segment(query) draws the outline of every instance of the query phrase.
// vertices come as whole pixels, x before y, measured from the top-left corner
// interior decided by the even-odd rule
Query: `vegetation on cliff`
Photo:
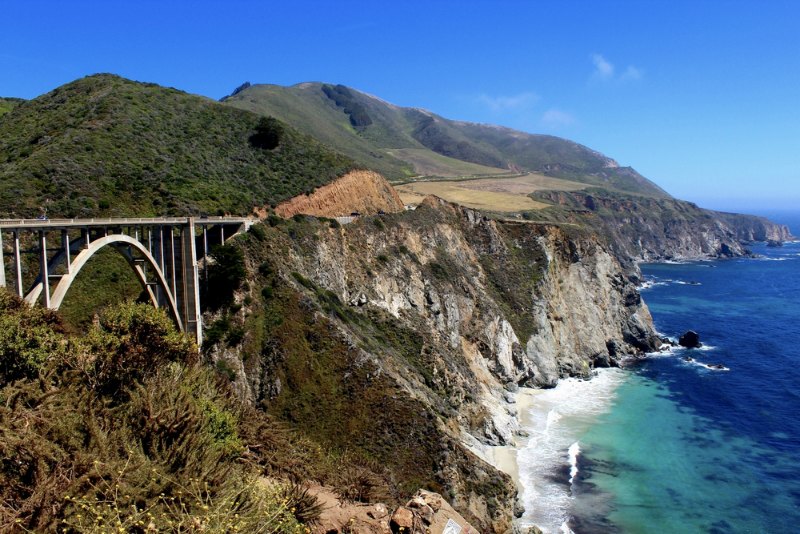
[[[123,304],[106,311],[84,337],[67,337],[56,313],[31,307],[3,290],[0,295],[0,457],[0,530],[84,532],[182,532],[198,530],[220,531],[304,532],[300,520],[313,520],[314,506],[287,482],[266,485],[258,480],[261,475],[301,474],[295,462],[306,460],[317,466],[325,466],[321,452],[300,439],[292,440],[290,431],[240,403],[212,371],[197,364],[198,352],[161,312],[145,305]]]
[[[21,103],[0,117],[0,217],[38,216],[44,209],[52,217],[183,215],[205,213],[249,214],[254,207],[277,203],[326,183],[354,167],[352,161],[282,123],[171,88],[134,82],[112,75],[95,75],[72,82],[33,100]]]

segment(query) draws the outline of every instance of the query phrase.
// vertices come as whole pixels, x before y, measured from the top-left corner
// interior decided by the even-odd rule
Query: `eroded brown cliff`
[[[297,196],[278,205],[275,209],[276,214],[282,217],[290,217],[296,214],[303,214],[324,217],[335,217],[348,216],[355,211],[361,214],[374,214],[382,211],[388,213],[398,212],[404,209],[402,201],[392,186],[379,174],[372,171],[358,170],[350,172],[328,184],[320,187],[310,194]]]

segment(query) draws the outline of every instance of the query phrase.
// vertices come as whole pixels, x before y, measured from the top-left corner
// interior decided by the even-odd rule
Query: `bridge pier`
[[[6,282],[5,262],[4,255],[3,242],[2,235],[2,231],[0,231],[0,287],[6,287],[7,283]]]

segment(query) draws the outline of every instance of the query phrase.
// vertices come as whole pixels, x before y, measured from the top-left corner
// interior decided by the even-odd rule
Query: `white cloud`
[[[556,128],[562,128],[570,126],[576,122],[576,118],[572,114],[559,110],[555,108],[551,108],[544,112],[541,119],[543,125]]]
[[[620,77],[620,81],[629,81],[627,80],[634,81],[639,80],[643,77],[643,72],[639,69],[633,66],[628,66],[624,73]]]
[[[516,95],[506,96],[492,96],[484,94],[479,95],[475,100],[494,112],[517,111],[527,109],[534,105],[539,100],[539,96],[532,92],[524,92]]]
[[[613,79],[615,70],[614,65],[607,60],[600,54],[594,53],[591,57],[595,67],[594,76],[604,80]]]
[[[597,53],[593,53],[590,57],[595,69],[592,74],[592,79],[610,83],[621,83],[637,81],[643,79],[644,71],[630,64],[621,74],[617,75],[615,66],[601,54]]]

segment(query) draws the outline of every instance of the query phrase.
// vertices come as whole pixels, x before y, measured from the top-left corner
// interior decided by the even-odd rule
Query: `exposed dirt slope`
[[[346,216],[354,212],[358,212],[362,214],[375,214],[382,210],[388,213],[402,211],[404,206],[399,196],[392,186],[379,174],[372,171],[359,170],[350,172],[329,184],[322,186],[309,195],[300,195],[278,205],[275,210],[278,215],[284,217],[290,217],[299,213],[316,216],[329,217]]]

